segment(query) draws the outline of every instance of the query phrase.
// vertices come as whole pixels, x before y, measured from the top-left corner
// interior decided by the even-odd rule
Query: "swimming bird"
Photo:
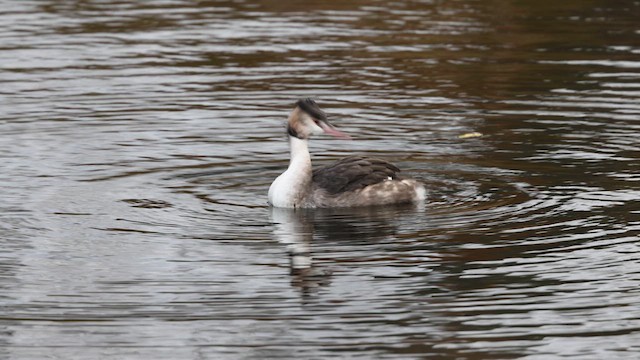
[[[269,189],[268,199],[271,206],[285,208],[318,208],[355,207],[419,202],[425,199],[426,193],[424,185],[414,179],[402,178],[398,175],[401,169],[384,160],[360,156],[348,156],[330,165],[313,170],[308,145],[308,141],[312,135],[327,134],[340,138],[348,139],[350,136],[338,130],[328,122],[327,116],[311,98],[296,101],[295,107],[288,117],[287,129],[290,151],[290,162],[287,170],[274,180]]]

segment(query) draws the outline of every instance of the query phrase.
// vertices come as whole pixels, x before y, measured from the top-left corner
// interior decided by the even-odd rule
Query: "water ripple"
[[[316,1],[286,4],[225,1],[203,4],[174,0],[149,3],[24,1],[6,3],[0,19],[0,155],[2,159],[0,219],[0,358],[190,358],[194,356],[219,359],[316,358],[631,358],[639,349],[638,293],[640,274],[637,239],[640,232],[638,173],[639,89],[636,4],[591,6],[575,0],[555,5],[512,3],[499,6],[462,0],[444,3],[360,1],[337,4]],[[318,137],[310,145],[316,167],[354,152],[388,159],[427,185],[429,201],[423,206],[286,212],[268,208],[265,197],[270,183],[289,163],[283,123],[296,98],[315,96],[336,126],[354,136],[353,142]]]

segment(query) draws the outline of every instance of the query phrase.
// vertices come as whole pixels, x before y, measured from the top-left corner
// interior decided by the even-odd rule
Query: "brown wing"
[[[357,190],[389,179],[397,179],[397,173],[401,171],[397,167],[390,163],[380,159],[357,156],[349,156],[338,161],[330,165],[313,170],[313,182],[331,194],[335,194],[347,191]]]

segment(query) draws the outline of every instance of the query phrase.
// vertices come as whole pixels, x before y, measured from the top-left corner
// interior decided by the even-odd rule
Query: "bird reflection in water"
[[[281,243],[285,245],[290,261],[291,284],[300,290],[303,297],[308,297],[316,293],[320,287],[330,285],[333,274],[333,270],[326,268],[327,260],[323,261],[325,268],[314,262],[312,247],[314,240],[320,247],[331,245],[332,251],[340,251],[341,246],[348,250],[352,246],[358,246],[384,244],[392,240],[400,229],[411,232],[419,221],[414,221],[421,216],[423,207],[418,204],[393,205],[395,206],[334,209],[303,209],[271,208],[271,219],[274,226],[274,237]]]
[[[313,210],[307,209],[271,208],[271,218],[274,225],[274,233],[275,237],[280,243],[285,244],[290,261],[290,274],[292,278],[291,282],[293,286],[300,289],[303,297],[312,294],[319,286],[329,285],[332,271],[319,269],[314,265],[311,250],[311,244],[313,239],[314,231]]]

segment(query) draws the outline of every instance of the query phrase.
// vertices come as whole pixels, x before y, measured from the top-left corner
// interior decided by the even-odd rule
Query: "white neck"
[[[305,197],[310,190],[312,175],[311,161],[308,149],[308,141],[305,139],[299,139],[295,137],[289,136],[290,152],[290,163],[288,169],[273,182],[269,190],[269,201],[273,206],[291,208],[300,207]]]
[[[310,154],[308,148],[308,140],[304,139],[299,139],[293,136],[289,136],[290,152],[290,164],[288,170],[302,168],[309,170],[311,169],[311,163]]]

